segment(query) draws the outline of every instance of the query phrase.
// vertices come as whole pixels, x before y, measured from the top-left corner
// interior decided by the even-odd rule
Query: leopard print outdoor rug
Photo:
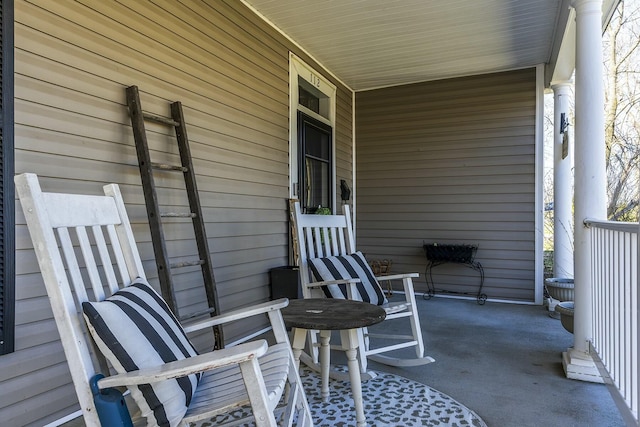
[[[415,381],[396,375],[378,372],[376,377],[362,383],[362,387],[365,415],[369,426],[380,427],[449,426],[455,427],[460,426],[486,427],[484,421],[472,411],[445,394]],[[301,375],[315,425],[321,427],[343,427],[355,425],[355,412],[349,383],[331,380],[329,402],[323,402],[320,395],[321,384],[319,374],[303,367]],[[215,426],[217,423],[201,422],[196,426],[203,427]],[[242,418],[244,413],[237,411],[231,417]],[[219,418],[216,422],[229,421],[229,417]],[[242,426],[252,427],[253,423],[238,423]]]

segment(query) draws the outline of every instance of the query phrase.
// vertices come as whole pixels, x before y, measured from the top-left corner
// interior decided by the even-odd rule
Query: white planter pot
[[[564,278],[549,278],[545,280],[545,285],[550,296],[555,299],[559,301],[574,301],[574,279]]]

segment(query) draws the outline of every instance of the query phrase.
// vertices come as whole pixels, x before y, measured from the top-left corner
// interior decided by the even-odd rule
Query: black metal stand
[[[484,305],[487,299],[487,295],[482,292],[484,281],[484,271],[480,262],[474,261],[474,257],[477,250],[477,246],[467,245],[449,245],[425,244],[424,247],[427,258],[427,265],[425,271],[425,278],[428,288],[427,293],[423,294],[423,299],[430,299],[435,295],[436,291],[447,293],[467,295],[473,295],[472,293],[451,291],[435,288],[435,283],[432,276],[432,269],[437,266],[447,263],[454,263],[461,264],[474,270],[479,272],[480,276],[480,285],[476,297],[478,305]]]

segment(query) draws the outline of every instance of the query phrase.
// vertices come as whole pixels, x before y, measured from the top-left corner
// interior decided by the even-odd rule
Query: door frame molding
[[[298,110],[330,126],[332,130],[331,165],[332,182],[336,182],[336,157],[335,142],[336,138],[335,131],[337,88],[330,81],[319,72],[307,64],[294,54],[289,51],[289,167],[289,198],[299,198],[298,181],[299,174],[298,167],[299,156],[298,147]],[[299,82],[301,78],[324,95],[328,101],[326,114],[318,114],[299,104]],[[331,190],[332,206],[336,207],[336,190],[334,184]]]

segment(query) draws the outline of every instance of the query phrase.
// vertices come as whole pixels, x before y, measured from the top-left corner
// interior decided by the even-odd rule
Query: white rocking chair
[[[401,334],[373,334],[366,328],[359,330],[359,356],[362,375],[367,375],[367,359],[391,366],[418,366],[433,362],[433,358],[424,355],[424,347],[420,323],[417,311],[412,279],[418,277],[418,273],[386,275],[378,279],[387,281],[402,280],[405,298],[399,302],[391,302],[387,301],[382,290],[362,254],[356,251],[349,206],[344,206],[342,215],[328,215],[302,214],[299,202],[295,202],[292,217],[295,231],[294,238],[304,298],[319,298],[326,297],[354,299],[380,305],[385,309],[387,316],[383,323],[403,318],[409,320],[400,331],[410,330],[411,335]],[[318,364],[317,343],[316,333],[312,333],[310,340],[313,344],[309,362],[313,366]],[[400,357],[388,353],[396,350],[414,347],[415,357]],[[387,340],[394,340],[393,344],[376,347],[371,345],[370,338],[381,338]]]
[[[146,282],[143,268],[118,186],[114,184],[104,186],[105,196],[42,193],[36,174],[23,174],[15,177],[16,188],[23,208],[86,425],[101,426],[89,381],[98,372],[107,376],[97,382],[100,389],[125,386],[129,389],[148,425],[186,426],[195,421],[211,419],[249,404],[257,426],[276,426],[276,418],[284,425],[313,426],[311,415],[295,364],[280,311],[289,302],[285,299],[262,304],[210,318],[182,329],[161,298]],[[275,344],[268,346],[264,339],[198,355],[186,338],[186,333],[261,314],[269,317],[275,337]],[[118,374],[109,376],[109,369],[101,351]],[[100,351],[90,351],[94,341]],[[87,328],[94,340],[88,339]]]

